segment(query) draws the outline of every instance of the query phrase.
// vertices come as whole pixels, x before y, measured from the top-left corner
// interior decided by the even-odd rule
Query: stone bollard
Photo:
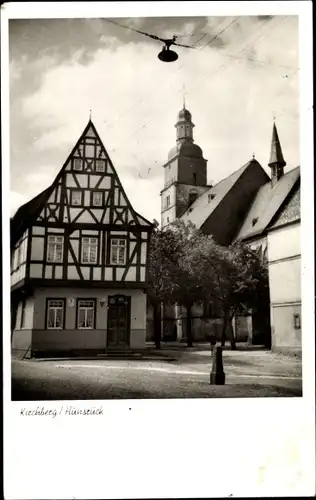
[[[212,369],[210,375],[210,385],[225,385],[225,374],[223,370],[222,353],[222,348],[220,347],[214,347],[213,356],[213,360]]]

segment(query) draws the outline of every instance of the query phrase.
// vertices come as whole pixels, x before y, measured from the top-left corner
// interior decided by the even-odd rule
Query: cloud
[[[19,192],[26,188],[33,193],[35,186],[28,176],[39,171],[43,173],[36,186],[40,191],[49,185],[63,164],[86,124],[92,108],[92,118],[132,203],[138,211],[148,218],[159,218],[160,206],[159,193],[163,186],[163,165],[176,139],[174,126],[178,112],[182,105],[183,87],[185,83],[186,103],[193,116],[195,142],[201,146],[207,159],[210,180],[218,181],[248,161],[254,152],[264,167],[268,160],[272,129],[272,116],[276,114],[279,133],[288,165],[295,167],[299,163],[298,124],[298,74],[297,19],[293,17],[258,19],[254,16],[240,19],[232,25],[233,18],[212,18],[169,20],[162,19],[134,20],[134,26],[148,32],[170,34],[183,33],[189,36],[180,40],[186,43],[206,34],[199,50],[176,48],[180,59],[171,65],[161,63],[157,57],[161,45],[143,36],[115,27],[103,20],[82,20],[78,24],[63,23],[57,28],[44,23],[48,33],[48,40],[39,51],[36,60],[29,56],[24,61],[11,103],[11,148],[13,189]],[[21,37],[35,30],[35,23],[16,36],[19,41],[15,46],[14,54],[21,53]],[[221,33],[218,38],[220,47],[209,42],[215,33]],[[67,41],[64,53],[60,47],[66,36]],[[43,32],[41,28],[35,42],[42,40]],[[31,83],[32,70],[36,84]],[[131,20],[119,20],[130,25]],[[288,78],[281,78],[286,70]]]

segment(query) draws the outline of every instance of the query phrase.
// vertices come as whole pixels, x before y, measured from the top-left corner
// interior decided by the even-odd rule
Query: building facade
[[[91,120],[90,120],[52,185],[18,210],[11,221],[12,266],[11,271],[11,302],[12,354],[19,356],[35,356],[50,352],[101,352],[144,347],[146,338],[146,289],[148,246],[153,225],[134,210],[128,199],[115,169]]]
[[[271,322],[272,346],[274,350],[296,352],[301,350],[301,267],[300,222],[300,189],[299,184],[294,188],[268,232],[268,253],[269,279],[271,306]]]

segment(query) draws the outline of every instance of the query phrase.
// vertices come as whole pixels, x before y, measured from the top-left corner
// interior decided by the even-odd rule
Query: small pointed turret
[[[284,175],[284,168],[286,165],[283,155],[281,145],[280,143],[276,126],[274,121],[273,128],[270,157],[268,166],[271,168],[271,176],[272,186],[274,186],[277,181]]]

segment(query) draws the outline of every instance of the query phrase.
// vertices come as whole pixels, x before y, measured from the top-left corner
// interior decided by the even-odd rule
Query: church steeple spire
[[[177,142],[182,143],[188,141],[193,143],[193,129],[195,125],[193,124],[192,119],[191,113],[186,109],[185,104],[185,98],[183,95],[183,109],[179,113],[177,122],[175,126],[177,130]]]
[[[283,155],[281,146],[275,122],[274,120],[273,127],[272,138],[270,156],[269,162],[268,164],[271,169],[271,174],[272,186],[274,186],[277,181],[284,175],[284,168],[286,165]]]

